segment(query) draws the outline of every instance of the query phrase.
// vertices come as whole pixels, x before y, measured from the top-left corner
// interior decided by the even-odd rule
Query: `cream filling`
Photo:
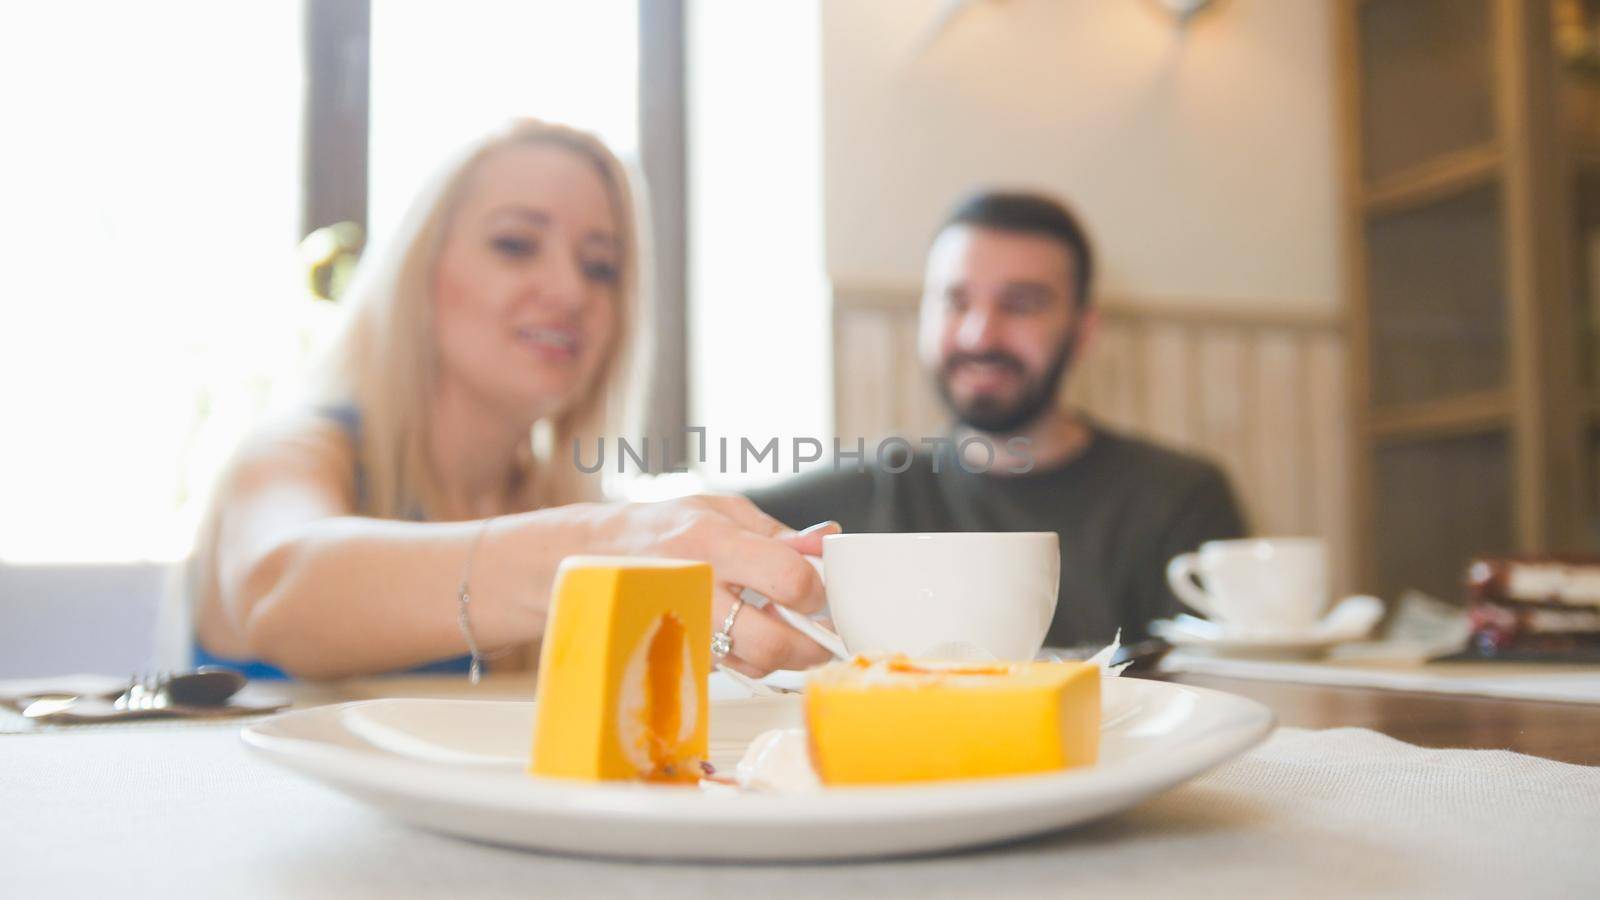
[[[1554,600],[1575,603],[1600,605],[1600,572],[1591,567],[1579,567],[1556,563],[1513,563],[1509,568],[1506,592],[1510,598],[1531,601]]]
[[[617,732],[623,755],[634,768],[644,775],[653,772],[654,764],[650,754],[650,730],[648,718],[649,653],[652,644],[665,619],[657,619],[642,635],[629,656],[619,688]],[[692,738],[700,710],[692,657],[685,629],[684,638],[680,643],[682,677],[679,684],[680,722],[676,742],[683,743]]]

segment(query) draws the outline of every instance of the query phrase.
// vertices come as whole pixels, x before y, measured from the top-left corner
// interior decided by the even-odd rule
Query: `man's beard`
[[[947,359],[935,379],[941,398],[962,425],[987,434],[1013,434],[1031,424],[1054,404],[1061,379],[1070,367],[1077,345],[1077,332],[1075,328],[1068,333],[1055,357],[1038,378],[1026,380],[1016,398],[1008,402],[995,397],[981,395],[963,404],[955,399],[950,389],[950,380],[957,366],[969,363],[987,363],[1001,366],[1025,377],[1027,373],[1021,361],[1008,354],[996,351],[982,354],[956,354]]]

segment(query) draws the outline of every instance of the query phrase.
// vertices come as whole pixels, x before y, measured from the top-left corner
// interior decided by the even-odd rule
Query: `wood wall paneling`
[[[894,325],[893,315],[888,311],[865,309],[845,312],[837,323],[835,357],[836,434],[848,442],[861,435],[872,441],[891,432],[901,404],[896,395]]]
[[[1141,365],[1140,334],[1138,328],[1127,323],[1113,320],[1098,333],[1093,345],[1084,350],[1089,365],[1085,367],[1087,393],[1079,405],[1095,409],[1100,418],[1113,428],[1132,429],[1139,427],[1144,417],[1144,381],[1147,373]]]
[[[1314,523],[1307,473],[1311,466],[1309,446],[1313,402],[1308,393],[1304,342],[1294,335],[1270,331],[1259,334],[1253,343],[1255,385],[1254,406],[1246,415],[1251,430],[1248,439],[1255,470],[1253,506],[1258,530],[1269,533],[1293,533]]]
[[[1363,582],[1355,566],[1354,541],[1358,540],[1355,522],[1356,505],[1352,499],[1353,477],[1350,457],[1351,439],[1351,418],[1346,400],[1350,393],[1346,349],[1339,333],[1330,332],[1312,335],[1303,346],[1304,380],[1303,395],[1308,407],[1303,476],[1310,507],[1306,515],[1310,533],[1338,538],[1330,540],[1330,564],[1336,592],[1350,592]]]
[[[1193,377],[1191,359],[1196,353],[1190,332],[1183,323],[1151,321],[1142,325],[1144,337],[1140,367],[1145,372],[1147,390],[1142,429],[1148,436],[1179,448],[1187,448],[1195,443],[1191,420],[1196,416],[1189,397]]]
[[[1247,418],[1253,399],[1252,348],[1237,328],[1200,328],[1189,339],[1197,344],[1194,355],[1197,376],[1188,383],[1189,403],[1198,415],[1193,448],[1208,453],[1233,476],[1233,485],[1260,530],[1271,532],[1261,527],[1261,487],[1258,483],[1249,440],[1253,429]]]

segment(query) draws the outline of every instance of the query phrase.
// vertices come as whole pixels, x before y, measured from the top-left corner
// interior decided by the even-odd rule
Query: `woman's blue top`
[[[193,642],[193,662],[195,666],[209,665],[226,667],[240,672],[250,679],[289,679],[289,675],[275,666],[256,660],[238,660],[219,657],[207,652],[196,638]],[[358,446],[361,423],[359,410],[352,406],[339,406],[318,410],[319,414],[338,424],[350,437],[354,445]],[[465,674],[469,672],[471,656],[462,656],[438,661],[402,671],[406,673],[424,673]],[[366,481],[364,469],[358,456],[355,464],[354,481],[358,507],[366,495]],[[411,518],[420,521],[420,514]]]

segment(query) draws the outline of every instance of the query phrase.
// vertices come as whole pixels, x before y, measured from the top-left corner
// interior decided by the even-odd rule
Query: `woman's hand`
[[[596,525],[593,544],[599,552],[700,560],[710,563],[714,569],[713,630],[719,629],[738,595],[747,587],[782,605],[807,615],[821,610],[825,603],[822,579],[803,555],[820,555],[823,536],[839,532],[837,523],[820,523],[797,533],[764,513],[746,498],[734,495],[705,495],[670,501],[605,507]],[[777,669],[803,669],[831,660],[831,653],[782,621],[775,612],[746,603],[735,619],[730,652],[724,663],[756,678]]]

